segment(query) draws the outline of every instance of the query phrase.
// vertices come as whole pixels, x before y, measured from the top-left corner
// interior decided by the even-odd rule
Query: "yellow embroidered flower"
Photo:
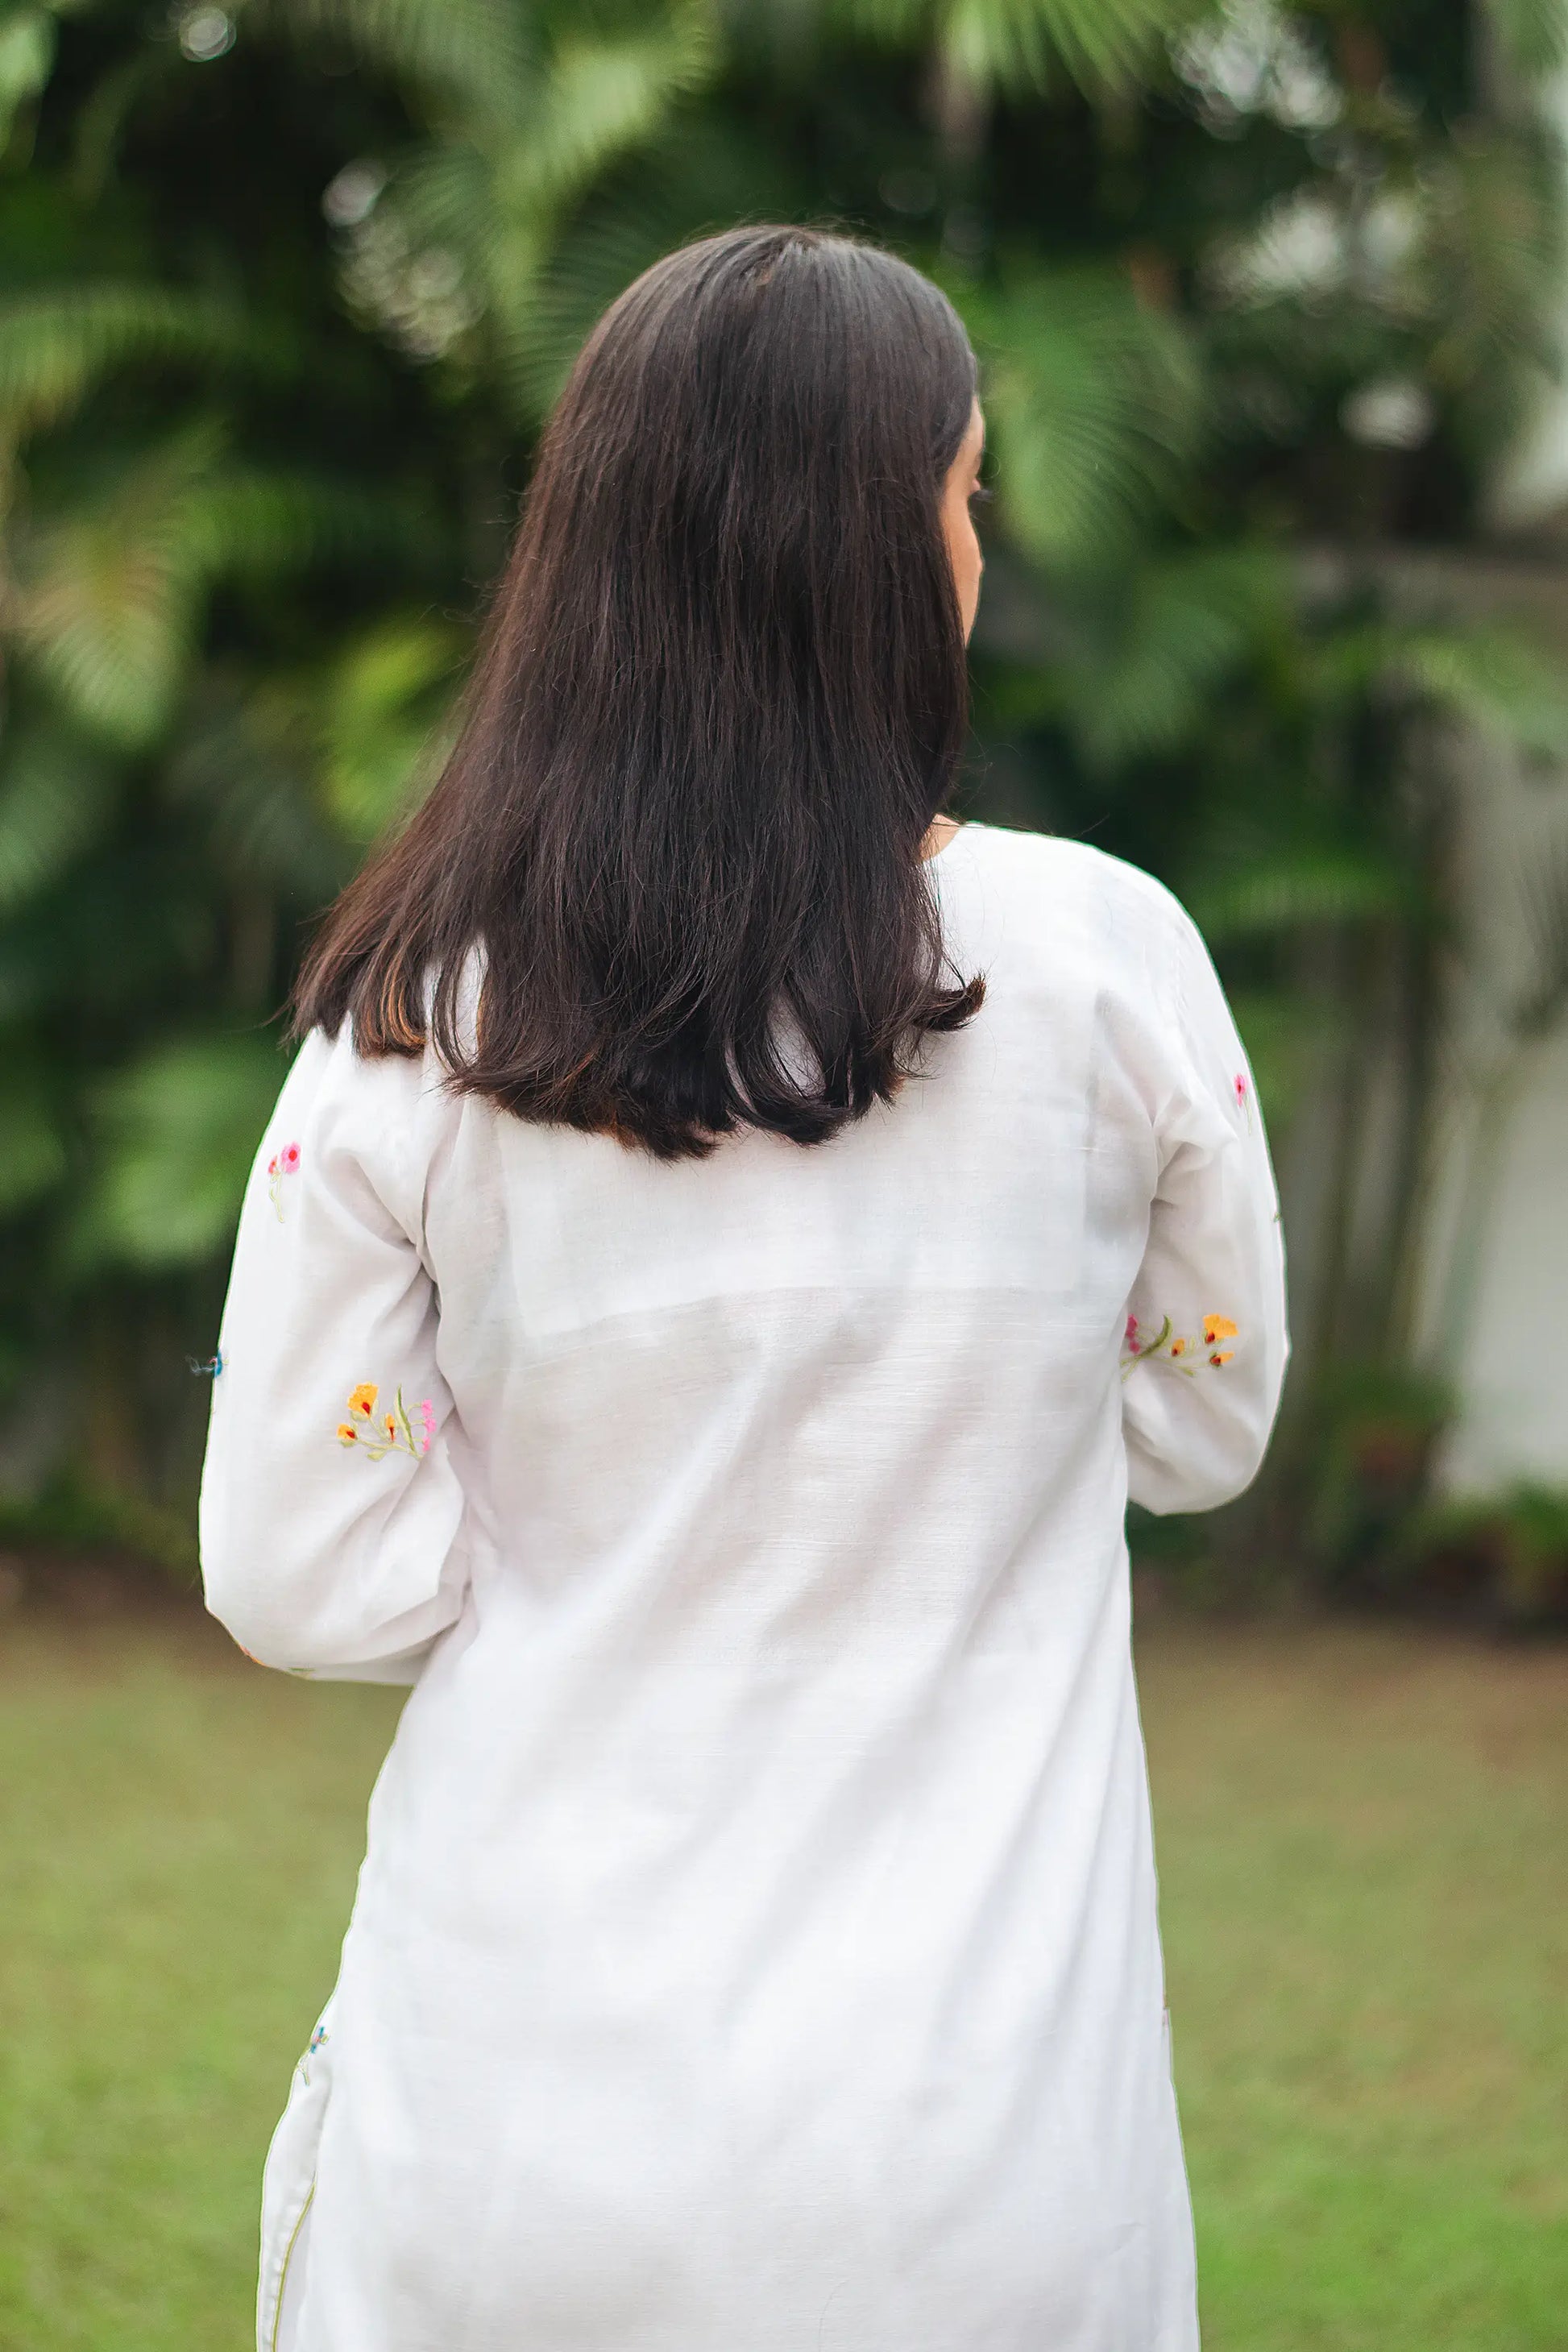
[[[393,1405],[379,1412],[375,1410],[380,1394],[378,1384],[366,1381],[356,1385],[348,1397],[349,1419],[338,1423],[335,1435],[345,1449],[352,1447],[373,1462],[381,1463],[393,1454],[405,1454],[416,1458],[428,1450],[435,1425],[434,1404],[426,1399],[419,1407],[423,1433],[417,1436],[400,1384],[395,1389]]]
[[[1204,1364],[1219,1369],[1233,1360],[1235,1350],[1219,1343],[1239,1336],[1237,1324],[1215,1312],[1202,1318],[1202,1337],[1174,1334],[1171,1316],[1165,1314],[1157,1331],[1152,1335],[1131,1315],[1125,1328],[1121,1370],[1124,1381],[1140,1364],[1163,1360],[1186,1379],[1199,1379]]]

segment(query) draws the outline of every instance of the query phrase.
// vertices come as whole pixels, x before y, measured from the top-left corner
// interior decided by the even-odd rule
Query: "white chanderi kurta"
[[[1124,1502],[1189,1511],[1225,1501],[1254,1475],[1272,1422],[1286,1353],[1277,1200],[1246,1059],[1198,934],[1162,887],[1085,845],[968,825],[931,867],[953,961],[988,982],[973,1024],[930,1044],[925,1075],[820,1150],[746,1134],[701,1160],[663,1165],[609,1139],[517,1121],[444,1089],[433,1062],[356,1060],[348,1040],[309,1039],[283,1090],[246,1201],[222,1338],[202,1515],[208,1605],[262,1662],[310,1674],[414,1683],[378,1788],[339,1982],[272,2146],[264,2194],[259,2343],[309,2352],[1190,2352],[1196,2341],[1191,2224],[1169,2065],[1147,1788],[1131,1661]]]

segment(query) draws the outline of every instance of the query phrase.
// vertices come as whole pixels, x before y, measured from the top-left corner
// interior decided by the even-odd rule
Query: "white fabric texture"
[[[378,1786],[336,1993],[268,2164],[259,2326],[261,2352],[1191,2352],[1197,2339],[1190,2216],[1169,2064],[1146,1775],[1131,1668],[1124,1507],[1206,1508],[1246,1486],[1266,1446],[1287,1355],[1278,1202],[1247,1066],[1202,940],[1171,896],[1145,876],[1081,845],[967,825],[930,866],[953,962],[988,978],[984,1007],[888,1106],[813,1150],[752,1133],[678,1165],[451,1095],[432,1061],[358,1061],[348,1039],[310,1038],[286,1083],[246,1201],[223,1330],[201,1516],[208,1606],[255,1656],[283,1669],[414,1684]]]

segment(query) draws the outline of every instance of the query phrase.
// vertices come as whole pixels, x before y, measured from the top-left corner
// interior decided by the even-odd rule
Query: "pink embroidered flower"
[[[427,1453],[435,1432],[435,1416],[432,1400],[426,1399],[421,1402],[419,1410],[423,1427],[421,1452]]]
[[[268,1189],[279,1222],[284,1222],[284,1179],[299,1172],[301,1158],[300,1145],[296,1141],[285,1144],[268,1164]]]
[[[1125,1345],[1128,1351],[1134,1355],[1139,1354],[1138,1322],[1136,1316],[1128,1315],[1125,1331]]]

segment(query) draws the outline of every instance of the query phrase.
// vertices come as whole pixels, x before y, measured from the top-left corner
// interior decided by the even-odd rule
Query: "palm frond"
[[[346,50],[362,66],[399,82],[409,94],[475,119],[504,124],[515,122],[528,102],[537,64],[538,47],[530,11],[510,0],[247,0],[246,23],[260,31],[284,34],[304,46]]]
[[[1388,912],[1402,904],[1408,885],[1397,866],[1369,847],[1348,845],[1285,846],[1205,878],[1187,890],[1188,905],[1208,938],[1216,943],[1250,936],[1264,936]]]
[[[385,621],[351,645],[340,659],[327,688],[324,784],[327,806],[350,841],[366,845],[403,813],[413,792],[434,774],[447,740],[440,723],[468,646],[460,631],[419,615]]]
[[[1200,17],[1215,12],[1205,0],[1037,0],[1032,12],[1022,4],[1006,10],[983,0],[971,0],[971,12],[977,16],[1037,15],[1047,37],[1077,84],[1091,95],[1105,89],[1124,90],[1159,68],[1173,40]]]
[[[337,554],[369,559],[411,543],[413,525],[401,505],[333,482],[231,466],[225,458],[221,430],[201,420],[122,466],[107,482],[89,482],[72,503],[16,534],[12,625],[18,645],[66,710],[110,740],[131,749],[150,742],[166,722],[195,645],[205,595],[217,579],[273,577]]]
[[[518,306],[509,353],[520,413],[543,416],[557,397],[578,350],[603,310],[648,266],[694,235],[740,218],[789,217],[799,194],[767,154],[759,154],[711,112],[677,112],[656,139],[554,232],[524,303]]]
[[[1415,677],[1433,698],[1455,712],[1502,731],[1524,751],[1547,758],[1562,758],[1568,748],[1568,687],[1559,665],[1539,653],[1523,637],[1496,630],[1468,634],[1430,631],[1411,639],[1405,656]]]
[[[222,364],[237,359],[276,366],[280,347],[236,310],[213,300],[154,286],[105,283],[66,288],[13,299],[0,306],[0,416],[5,435],[17,440],[69,415],[106,375],[128,364]]]
[[[416,558],[430,520],[397,495],[373,491],[329,476],[226,462],[189,486],[178,511],[180,564],[184,579],[195,591],[204,591],[220,580],[261,580],[297,573],[318,564],[343,561],[364,566],[396,558]]]
[[[1270,549],[1242,547],[1185,551],[1140,565],[1116,600],[1118,626],[1114,640],[1100,655],[1089,654],[1066,668],[1063,680],[1065,709],[1089,761],[1110,769],[1136,757],[1173,752],[1195,738],[1211,717],[1215,691],[1281,623],[1286,610],[1286,570]]]
[[[1525,753],[1548,759],[1568,756],[1568,688],[1560,663],[1537,648],[1522,632],[1503,627],[1429,625],[1407,627],[1393,624],[1362,640],[1361,660],[1370,674],[1410,688],[1445,712],[1502,735]]]
[[[700,0],[674,0],[658,22],[616,37],[564,40],[556,50],[541,95],[533,133],[515,142],[501,175],[502,205],[531,213],[541,204],[558,205],[576,194],[610,160],[646,140],[660,123],[673,100],[699,89],[718,68],[721,55],[709,7]]]
[[[653,141],[677,105],[712,77],[721,57],[708,0],[667,0],[649,24],[563,37],[554,44],[523,105],[501,128],[467,118],[404,156],[373,214],[352,237],[345,257],[344,283],[351,307],[417,357],[437,358],[458,346],[481,318],[514,415],[533,423],[541,413],[540,286],[558,237],[560,218],[614,163]]]
[[[166,718],[191,642],[193,615],[181,522],[183,500],[216,461],[219,443],[212,428],[197,425],[123,468],[107,488],[32,528],[17,551],[13,626],[30,665],[72,717],[118,745],[132,749],[151,740]]]
[[[1025,551],[1047,565],[1092,564],[1115,554],[1133,524],[1176,493],[1196,446],[1201,415],[1201,382],[1194,346],[1179,322],[1142,308],[1119,272],[1086,270],[1033,278],[995,296],[953,287],[982,353],[986,403],[1000,456],[999,477],[1005,527]]]
[[[216,670],[202,679],[158,777],[161,802],[188,823],[216,878],[239,893],[270,892],[298,908],[313,909],[329,901],[350,877],[353,860],[341,828],[328,820],[321,807],[321,688],[319,676],[261,675]]]
[[[944,68],[972,88],[1025,91],[1045,89],[1056,44],[1045,23],[1049,11],[1034,0],[952,0],[937,37]]]
[[[73,1254],[82,1264],[111,1262],[154,1269],[200,1263],[225,1247],[231,1234],[254,1149],[277,1094],[284,1066],[276,1038],[254,1036],[185,1039],[161,1045],[100,1087],[95,1102],[99,1140],[96,1183],[81,1213]]]
[[[54,883],[100,835],[115,803],[118,781],[115,770],[100,752],[68,730],[39,720],[8,731],[0,746],[0,917],[7,917]]]
[[[1125,89],[1160,66],[1171,42],[1200,17],[1215,12],[1208,0],[839,0],[837,12],[852,28],[901,45],[923,38],[952,68],[980,89],[1040,90],[1057,63],[1078,86],[1091,96]]]

